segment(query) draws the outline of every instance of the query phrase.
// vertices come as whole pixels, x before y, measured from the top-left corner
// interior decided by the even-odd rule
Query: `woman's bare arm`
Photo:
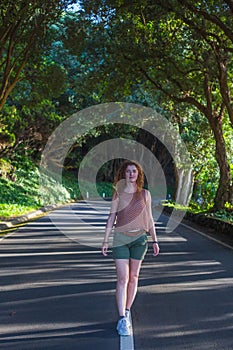
[[[117,213],[119,200],[118,196],[115,193],[114,195],[111,204],[110,214],[109,214],[106,225],[105,230],[105,234],[103,243],[102,248],[102,254],[105,256],[107,256],[108,244],[109,238],[112,231],[112,229],[114,225]]]
[[[159,253],[159,248],[156,231],[153,217],[152,212],[152,205],[151,196],[150,192],[146,190],[146,206],[148,218],[148,224],[149,230],[148,230],[151,237],[153,246],[154,256],[157,256]]]

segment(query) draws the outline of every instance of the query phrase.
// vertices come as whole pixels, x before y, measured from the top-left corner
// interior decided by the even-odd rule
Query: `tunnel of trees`
[[[56,127],[74,113],[94,105],[114,101],[134,103],[155,109],[171,122],[178,131],[190,154],[193,165],[193,190],[192,201],[203,210],[217,211],[224,210],[232,211],[233,191],[232,179],[233,171],[233,106],[232,102],[233,84],[233,1],[211,1],[171,0],[139,1],[133,2],[109,0],[74,1],[62,0],[24,2],[2,0],[0,7],[0,183],[2,205],[26,201],[27,196],[30,203],[40,205],[36,192],[20,188],[21,177],[37,177],[37,171],[45,145]],[[169,190],[174,195],[176,188],[176,170],[169,153],[158,140],[144,130],[123,127],[105,127],[101,130],[94,130],[73,144],[64,164],[64,176],[69,177],[67,189],[71,188],[82,159],[89,150],[100,142],[119,135],[133,138],[154,152],[165,172]],[[111,182],[117,164],[117,159],[103,166],[98,175],[98,182]],[[201,202],[196,202],[201,196]]]

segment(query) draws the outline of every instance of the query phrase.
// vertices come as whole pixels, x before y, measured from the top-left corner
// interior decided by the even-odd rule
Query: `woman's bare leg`
[[[131,307],[134,301],[137,291],[138,283],[138,279],[141,266],[142,262],[142,260],[130,259],[129,266],[129,281],[128,283],[127,294],[126,309],[130,310]]]
[[[127,290],[129,278],[129,260],[127,259],[115,259],[116,268],[117,276],[116,297],[117,304],[118,310],[120,316],[125,316],[125,312],[127,299]]]

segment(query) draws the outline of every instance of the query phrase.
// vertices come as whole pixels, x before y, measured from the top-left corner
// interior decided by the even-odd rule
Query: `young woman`
[[[110,235],[114,225],[114,234],[112,251],[115,262],[117,275],[116,298],[118,310],[120,318],[117,324],[117,330],[120,335],[130,335],[130,323],[129,321],[130,309],[133,303],[137,292],[138,280],[141,264],[144,258],[148,248],[148,237],[147,233],[151,234],[153,247],[154,256],[159,255],[159,248],[151,210],[151,196],[148,190],[143,189],[144,179],[143,171],[140,165],[134,161],[125,161],[119,169],[115,182],[115,192],[112,199],[110,213],[106,225],[105,236],[102,247],[102,255],[107,256]]]

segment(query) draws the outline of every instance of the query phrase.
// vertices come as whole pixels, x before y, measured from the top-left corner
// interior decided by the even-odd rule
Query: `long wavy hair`
[[[117,192],[120,191],[124,190],[124,189],[126,185],[126,181],[122,181],[120,180],[124,180],[126,177],[125,173],[128,166],[132,166],[133,165],[137,168],[138,172],[138,176],[136,181],[137,191],[137,192],[141,192],[144,184],[144,173],[142,168],[140,164],[137,162],[133,160],[126,160],[121,164],[120,168],[119,168],[114,180],[114,186]]]

